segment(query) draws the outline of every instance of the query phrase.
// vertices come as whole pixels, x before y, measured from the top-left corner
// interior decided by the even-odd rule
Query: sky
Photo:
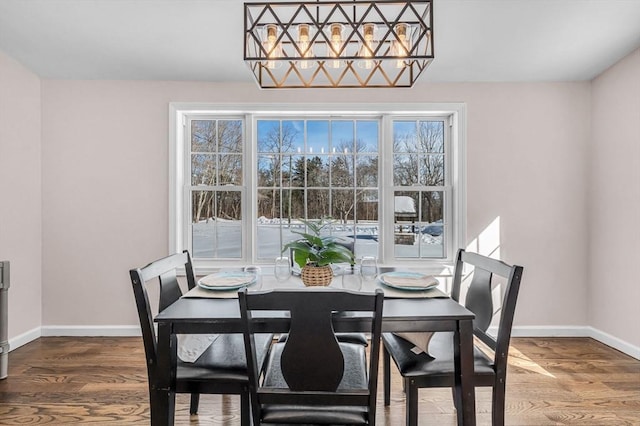
[[[339,150],[344,151],[345,143],[351,147],[347,150],[351,153],[354,139],[366,146],[366,152],[378,152],[379,129],[377,120],[330,120],[322,119],[320,120],[282,120],[283,127],[290,126],[296,130],[297,135],[294,141],[294,150],[299,153],[322,154],[329,154]],[[258,120],[258,141],[264,140],[266,135],[278,128],[280,122],[276,120]],[[264,147],[259,145],[259,151],[263,151]],[[307,137],[305,146],[305,124]]]

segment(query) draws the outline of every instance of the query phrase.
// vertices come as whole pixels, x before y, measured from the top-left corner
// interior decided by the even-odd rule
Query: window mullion
[[[392,120],[391,116],[383,115],[381,126],[381,134],[382,136],[379,151],[379,193],[379,221],[381,241],[387,242],[381,245],[381,263],[393,263],[395,260],[393,240],[394,242],[394,208],[393,204],[394,197],[393,176],[393,133]]]
[[[243,236],[243,259],[249,259],[251,263],[255,263],[257,252],[255,245],[257,230],[257,221],[253,219],[257,217],[257,163],[258,159],[257,150],[257,135],[256,128],[257,118],[252,114],[245,114],[244,118],[245,128],[245,137],[243,167],[244,182],[243,189],[244,196],[242,198],[244,204],[243,215],[244,222],[243,227],[246,231]]]

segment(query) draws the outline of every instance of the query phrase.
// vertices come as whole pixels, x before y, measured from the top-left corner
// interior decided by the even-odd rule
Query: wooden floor
[[[0,425],[56,424],[65,425],[76,423],[122,425],[149,423],[149,412],[145,360],[141,338],[41,338],[11,352],[9,356],[9,378],[0,381]],[[640,362],[591,339],[565,338],[530,339],[514,338],[507,384],[507,425],[541,425],[640,425]],[[200,415],[189,418],[187,396],[179,395],[177,399],[176,425],[239,425],[239,404],[236,397],[202,396]],[[455,415],[449,390],[421,390],[419,408],[420,425],[455,425]],[[392,405],[384,408],[380,393],[377,420],[379,425],[391,426],[404,424],[404,397],[397,372],[392,387]],[[490,390],[481,388],[477,393],[478,425],[490,425]]]

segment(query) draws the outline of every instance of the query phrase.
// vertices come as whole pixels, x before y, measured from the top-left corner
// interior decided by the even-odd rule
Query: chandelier
[[[261,88],[335,88],[412,87],[421,72],[433,61],[432,0],[319,1],[244,3],[245,31],[244,58]]]

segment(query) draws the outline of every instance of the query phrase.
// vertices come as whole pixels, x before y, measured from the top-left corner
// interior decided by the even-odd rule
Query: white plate
[[[256,276],[252,273],[237,271],[229,272],[220,272],[208,275],[198,280],[198,286],[208,290],[228,290],[239,289],[250,285],[256,283]]]
[[[424,291],[435,287],[439,284],[437,280],[431,276],[420,273],[395,271],[396,272],[390,272],[384,273],[379,276],[379,281],[383,284],[389,287],[402,290],[417,291]],[[425,281],[424,285],[407,285],[400,285],[392,282],[392,277],[411,279],[416,281],[421,280]]]

